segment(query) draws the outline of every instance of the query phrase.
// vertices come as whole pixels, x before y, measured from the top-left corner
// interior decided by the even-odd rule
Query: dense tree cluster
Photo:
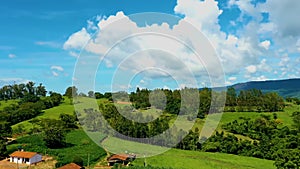
[[[20,99],[24,98],[25,97],[37,97],[46,96],[47,90],[46,92],[45,86],[43,86],[40,82],[39,86],[35,86],[35,83],[30,81],[31,82],[29,82],[25,84],[24,83],[11,85],[6,85],[1,88],[0,89],[0,100]]]
[[[255,120],[246,119],[244,118],[239,122],[236,120],[224,125],[223,128],[232,133],[238,134],[250,137],[254,141],[241,140],[234,136],[230,135],[225,136],[224,133],[218,133],[213,136],[206,141],[202,146],[202,150],[206,151],[215,152],[220,152],[241,155],[249,156],[266,159],[275,160],[275,165],[279,168],[291,168],[298,169],[300,166],[299,154],[300,154],[300,112],[294,112],[292,117],[294,122],[293,128],[291,130],[288,126],[279,127],[279,122],[275,115],[272,119],[271,117],[263,115]]]
[[[59,148],[65,146],[65,134],[73,129],[77,129],[78,128],[76,119],[77,120],[75,115],[72,115],[61,113],[59,119],[34,119],[30,120],[30,121],[34,127],[35,128],[31,131],[34,133],[42,133],[43,137],[43,140],[48,148]]]
[[[10,136],[12,132],[12,130],[10,124],[7,122],[2,122],[4,121],[0,122],[0,159],[4,158],[8,155],[7,153],[6,144],[7,140],[6,138]]]
[[[291,97],[287,97],[286,100],[288,102],[293,103],[299,105],[300,105],[300,99],[298,98]]]
[[[234,112],[234,111],[243,112],[247,111],[248,112],[269,112],[282,111],[284,107],[284,99],[276,93],[272,92],[266,93],[262,93],[262,91],[257,89],[243,90],[242,90],[237,94],[234,88],[230,88],[227,90],[227,94],[225,111],[229,111]]]
[[[115,130],[120,133],[127,136],[137,138],[145,138],[154,136],[162,133],[169,128],[169,124],[170,118],[163,117],[153,120],[153,117],[149,116],[143,116],[142,113],[132,114],[128,113],[124,116],[120,114],[117,108],[112,104],[108,104],[106,105],[100,105],[100,109],[102,116],[98,111],[91,109],[85,109],[84,116],[82,120],[80,115],[79,118],[82,125],[86,127],[88,131],[94,132],[98,131],[105,132],[109,132],[104,130],[107,126],[111,126]],[[130,110],[130,106],[124,106],[121,111],[125,113]],[[148,123],[141,123],[136,121],[152,121]],[[130,120],[130,118],[134,119],[136,120]]]

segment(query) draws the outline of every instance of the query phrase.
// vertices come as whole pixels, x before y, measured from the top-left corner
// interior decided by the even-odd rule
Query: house
[[[33,164],[35,164],[42,161],[42,155],[39,154],[35,152],[18,151],[15,152],[10,155],[10,162],[18,163],[22,163],[30,165]]]
[[[108,166],[112,166],[117,163],[124,165],[128,165],[131,162],[136,158],[136,155],[124,154],[116,154],[111,156],[107,159],[108,163]]]
[[[74,163],[70,163],[70,164],[65,165],[57,169],[84,169],[84,167],[82,167]]]

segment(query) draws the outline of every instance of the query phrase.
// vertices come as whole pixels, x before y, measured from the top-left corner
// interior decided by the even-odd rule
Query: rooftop
[[[16,151],[9,156],[13,157],[26,158],[31,158],[37,154],[36,152],[32,152],[20,151]]]
[[[57,169],[81,169],[82,167],[74,163],[70,163],[70,164],[65,165]]]

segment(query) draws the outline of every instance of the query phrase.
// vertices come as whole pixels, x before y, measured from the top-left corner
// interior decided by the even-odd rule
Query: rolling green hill
[[[240,83],[230,86],[233,87],[238,91],[242,90],[255,89],[259,89],[263,91],[264,92],[276,92],[283,97],[296,97],[300,98],[300,79],[288,79],[284,80],[279,80],[259,81],[253,81],[244,83]]]
[[[276,169],[273,165],[274,161],[255,158],[249,157],[240,156],[228,154],[216,153],[212,153],[196,151],[191,151],[175,149],[169,149],[158,146],[151,145],[147,145],[145,150],[145,144],[128,141],[112,137],[109,137],[103,141],[102,144],[106,149],[111,150],[118,153],[125,152],[131,149],[130,153],[137,154],[139,158],[136,159],[133,163],[134,166],[143,166],[145,161],[149,165],[159,167],[163,167],[167,168],[170,167],[176,169],[262,169]],[[143,158],[143,153],[157,154],[159,152],[164,152],[164,153],[149,157]]]
[[[273,161],[254,158],[226,154],[216,153],[208,153],[193,151],[189,151],[174,149],[172,149],[162,154],[144,159],[143,158],[137,159],[133,163],[132,165],[143,166],[145,160],[147,165],[162,167],[170,167],[176,169],[275,169],[275,166],[273,166]]]

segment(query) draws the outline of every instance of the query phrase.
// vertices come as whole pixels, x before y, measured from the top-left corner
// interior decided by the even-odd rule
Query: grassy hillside
[[[26,151],[31,151],[38,152],[42,154],[48,154],[55,157],[55,159],[62,163],[69,163],[73,161],[74,157],[79,157],[83,159],[85,165],[87,165],[87,160],[88,154],[89,156],[91,165],[95,163],[106,156],[106,152],[89,138],[83,130],[74,130],[66,135],[66,142],[68,146],[64,148],[58,149],[50,149],[46,147],[42,139],[41,135],[32,135],[17,139],[16,143],[12,144],[7,147],[10,153],[17,150],[18,146],[22,146]],[[100,135],[99,137],[105,137]]]
[[[128,141],[126,141],[111,137],[109,137],[102,142],[102,145],[109,150],[120,153],[128,152],[137,154],[139,158],[136,159],[133,163],[134,166],[143,166],[145,160],[148,165],[160,167],[170,167],[176,169],[262,169],[260,168],[269,169],[276,169],[273,165],[274,161],[258,159],[259,158],[246,157],[234,155],[218,153],[211,153],[195,151],[190,151],[175,149],[167,149],[162,147],[150,145],[145,148],[144,144]],[[146,153],[147,155],[152,154],[157,154],[159,152],[164,152],[152,157],[143,158],[143,154]]]
[[[18,102],[18,100],[11,100],[3,101],[4,100],[0,101],[0,110],[3,110],[5,106],[6,107],[7,107],[13,104],[17,104]]]
[[[175,149],[171,149],[171,150],[159,155],[151,157],[145,159],[141,158],[133,162],[133,165],[143,166],[145,160],[147,165],[165,167],[171,167],[177,169],[263,169],[276,169],[273,165],[273,161],[259,159],[255,158],[239,156],[226,154],[216,153],[208,153],[193,151],[187,151]]]
[[[44,110],[43,113],[36,117],[37,118],[39,119],[46,118],[58,119],[60,114],[62,113],[69,114],[73,114],[74,112],[74,106],[69,103],[71,102],[67,99],[65,99],[63,103],[60,105],[59,106]],[[28,131],[33,127],[31,123],[29,121],[31,120],[27,120],[22,122],[21,122],[12,126],[12,128],[13,130],[17,128],[20,124],[24,130],[27,131]]]

